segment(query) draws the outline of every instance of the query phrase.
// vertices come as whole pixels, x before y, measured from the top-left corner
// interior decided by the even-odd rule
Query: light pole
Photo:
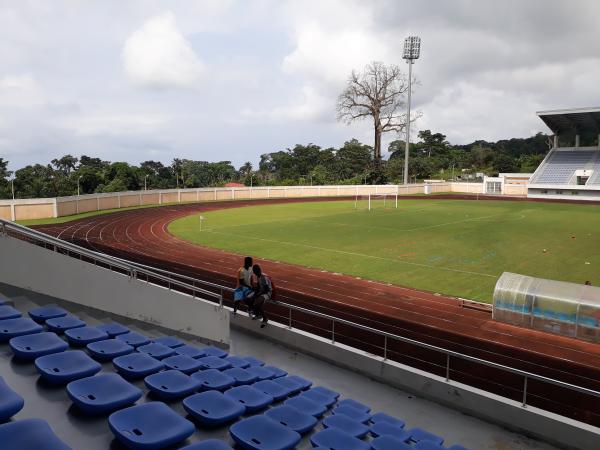
[[[420,57],[420,47],[421,41],[420,37],[414,36],[410,36],[405,39],[404,46],[403,59],[407,60],[409,66],[408,85],[407,114],[406,133],[405,152],[404,185],[408,184],[408,165],[409,153],[410,131],[410,118],[411,100],[412,78],[412,66],[414,61]]]
[[[80,193],[80,181],[82,178],[82,176],[80,176],[78,177],[77,186],[77,194],[79,197]]]
[[[144,189],[146,192],[147,188],[147,180],[149,176],[149,174],[147,174],[145,175],[144,184]]]
[[[15,193],[14,184],[15,178],[12,178],[11,181],[12,197],[13,200],[15,200]]]

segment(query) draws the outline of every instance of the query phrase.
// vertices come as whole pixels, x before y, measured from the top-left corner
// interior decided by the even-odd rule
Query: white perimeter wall
[[[215,342],[229,344],[229,312],[210,302],[193,298],[188,295],[174,292],[162,287],[147,283],[43,248],[8,236],[0,236],[0,280],[4,283],[118,315],[189,334]]]
[[[442,182],[438,183],[399,185],[340,185],[318,186],[270,186],[223,188],[201,188],[139,191],[83,195],[77,196],[41,199],[0,200],[0,219],[11,220],[25,220],[67,216],[88,212],[151,205],[158,205],[178,203],[238,200],[329,197],[377,194],[390,194],[407,195],[437,193],[458,193],[479,194],[484,192],[483,183]],[[512,196],[527,196],[526,186],[516,186],[503,193]]]

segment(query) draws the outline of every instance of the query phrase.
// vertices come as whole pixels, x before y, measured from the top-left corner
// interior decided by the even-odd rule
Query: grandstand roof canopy
[[[545,111],[538,111],[537,114],[555,134],[568,131],[575,131],[579,133],[590,132],[595,131],[600,133],[600,107],[591,107],[587,108],[568,109]]]

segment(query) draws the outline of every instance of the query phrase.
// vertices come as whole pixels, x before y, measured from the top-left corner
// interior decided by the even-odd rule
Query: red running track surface
[[[460,307],[457,299],[426,292],[278,262],[255,259],[274,280],[280,300],[396,334],[484,359],[600,391],[600,345],[517,327],[493,321],[490,312]],[[125,211],[83,219],[63,224],[39,226],[35,229],[88,248],[208,281],[234,287],[236,271],[242,263],[242,256],[185,242],[169,234],[167,227],[171,221],[187,215],[220,209],[290,201],[324,201],[320,199],[261,200],[178,205]],[[600,426],[600,400],[529,379],[527,403],[589,423]],[[451,379],[479,387],[516,400],[522,400],[523,377],[454,358],[451,362]],[[445,377],[445,355],[395,341],[389,341],[386,346],[389,358]],[[336,341],[382,355],[384,343],[381,337],[336,324]],[[324,336],[331,336],[331,322],[294,312],[293,326]],[[275,304],[269,307],[273,319],[285,323],[289,320],[287,311]],[[470,198],[462,196],[435,196],[437,198]]]

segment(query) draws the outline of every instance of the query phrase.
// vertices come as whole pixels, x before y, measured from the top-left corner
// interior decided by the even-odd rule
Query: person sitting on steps
[[[269,277],[264,273],[262,271],[260,266],[257,264],[252,267],[253,272],[257,279],[257,281],[253,297],[253,307],[255,316],[252,319],[257,319],[262,318],[261,328],[265,327],[268,321],[265,311],[265,304],[271,300],[273,291],[272,283]]]
[[[247,306],[249,315],[251,315],[252,310],[251,299],[250,297],[254,290],[252,281],[253,277],[252,267],[253,265],[253,258],[248,256],[244,258],[244,265],[237,271],[236,288],[234,291],[234,300],[233,315],[236,315],[239,304],[243,301]]]

